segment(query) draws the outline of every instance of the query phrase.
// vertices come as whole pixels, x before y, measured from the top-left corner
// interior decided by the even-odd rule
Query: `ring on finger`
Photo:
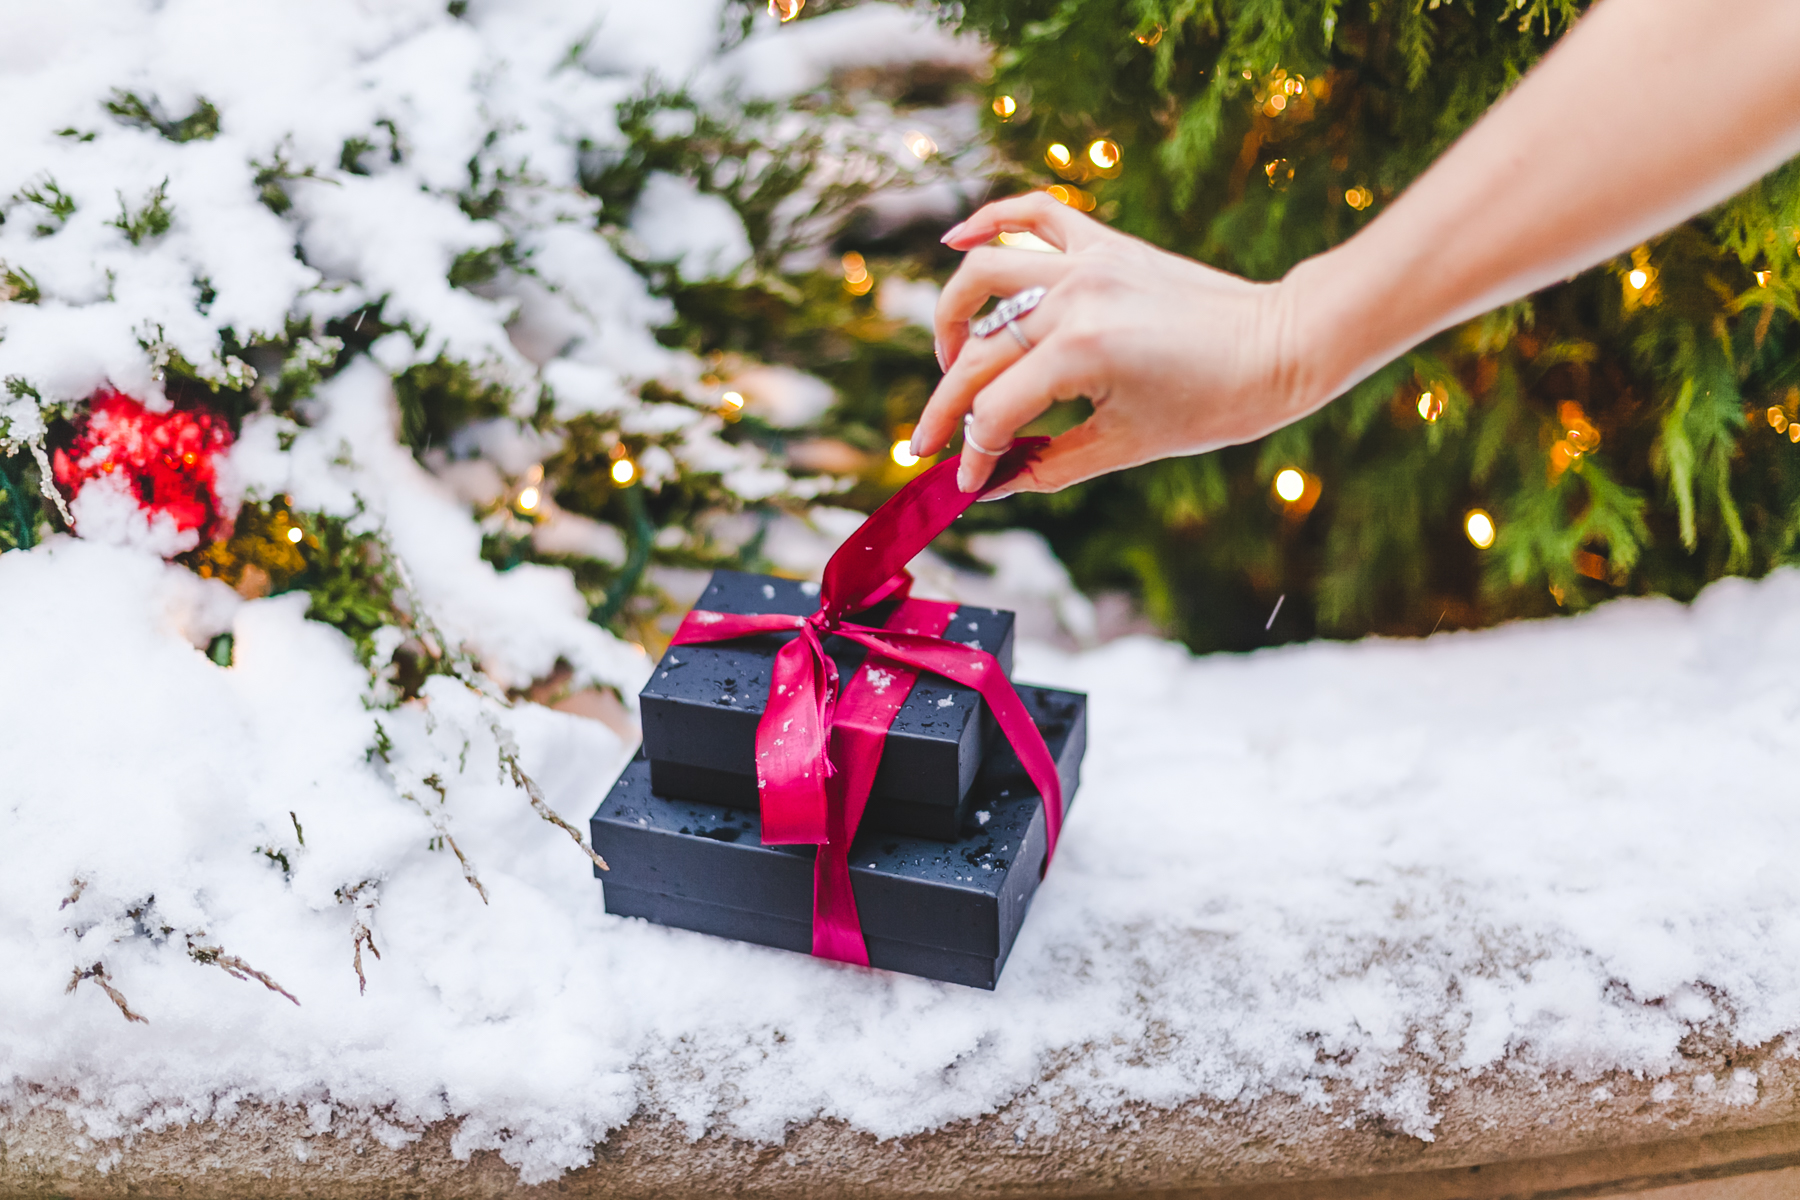
[[[963,426],[963,438],[965,447],[975,450],[979,454],[990,457],[999,457],[1011,449],[1012,443],[1009,439],[1008,447],[1001,449],[991,449],[982,445],[974,438],[973,433],[974,413],[965,414]]]
[[[1016,326],[1015,322],[1035,309],[1047,295],[1047,288],[1034,285],[1000,301],[990,314],[971,322],[969,329],[971,336],[986,338],[1006,328],[1029,350],[1030,342]]]

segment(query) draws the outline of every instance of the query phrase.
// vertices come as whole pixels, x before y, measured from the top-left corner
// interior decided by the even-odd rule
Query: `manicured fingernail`
[[[957,224],[953,226],[942,235],[941,241],[945,244],[949,242],[965,229],[966,221]]]
[[[965,493],[975,491],[979,486],[969,463],[965,458],[959,465],[957,476],[957,482],[959,490]]]
[[[926,456],[921,453],[921,441],[919,432],[915,431],[909,442],[909,452],[916,458],[922,458]]]
[[[934,352],[941,372],[947,371],[948,367],[946,356],[940,341],[934,335]]]
[[[1010,490],[1001,489],[983,495],[978,498],[978,502],[989,502],[1002,500],[1016,493]]]

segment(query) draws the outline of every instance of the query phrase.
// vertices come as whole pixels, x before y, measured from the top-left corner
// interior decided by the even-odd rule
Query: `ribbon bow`
[[[685,618],[672,644],[721,641],[770,632],[798,632],[775,656],[768,700],[756,734],[756,767],[764,844],[816,844],[812,954],[867,966],[868,954],[850,882],[848,852],[863,814],[889,727],[922,670],[979,691],[1041,797],[1045,808],[1047,856],[1054,853],[1063,812],[1058,772],[1035,723],[992,654],[941,637],[957,605],[911,598],[906,565],[979,497],[956,487],[956,461],[945,461],[916,477],[873,514],[831,557],[822,576],[819,610],[806,616],[692,611]],[[999,460],[984,492],[1006,483],[1026,468],[1047,438],[1022,439]],[[845,686],[822,640],[835,634],[859,643],[870,652]],[[898,597],[900,603],[881,628],[853,623],[845,616]]]

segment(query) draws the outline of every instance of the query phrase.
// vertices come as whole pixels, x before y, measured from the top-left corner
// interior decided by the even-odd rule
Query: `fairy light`
[[[1061,143],[1053,143],[1047,149],[1045,154],[1046,160],[1051,166],[1059,170],[1068,168],[1073,162],[1073,154],[1067,146]]]
[[[1465,517],[1464,528],[1467,538],[1476,548],[1485,550],[1493,544],[1496,531],[1493,519],[1486,511],[1478,508],[1469,510]]]
[[[1049,195],[1060,203],[1083,212],[1091,211],[1097,206],[1094,197],[1080,188],[1058,184],[1045,189]]]
[[[1018,109],[1017,101],[1010,95],[1002,95],[995,98],[992,103],[992,109],[998,119],[1002,121],[1010,120],[1016,113]]]
[[[722,395],[721,400],[726,407],[734,411],[743,409],[745,400],[741,393],[734,391],[727,391]]]
[[[1274,492],[1284,503],[1292,504],[1301,499],[1306,489],[1306,482],[1304,474],[1295,468],[1285,468],[1276,475],[1274,482]]]
[[[859,253],[852,251],[842,256],[841,263],[846,290],[853,295],[860,296],[869,292],[873,286],[873,278],[867,267],[864,257]]]
[[[630,484],[635,477],[637,472],[635,465],[629,458],[620,458],[613,463],[610,473],[615,483],[621,486]]]
[[[1103,171],[1111,170],[1119,166],[1123,153],[1117,143],[1109,139],[1102,138],[1094,141],[1087,147],[1086,153],[1089,160],[1097,168]]]
[[[909,439],[902,439],[894,442],[890,451],[893,461],[902,468],[910,468],[918,464],[921,460],[920,456],[913,453]]]
[[[291,526],[286,533],[286,538],[290,543],[297,544],[302,541],[304,534],[302,529],[296,526]]]
[[[909,131],[902,137],[908,148],[918,159],[923,160],[930,158],[938,149],[937,145],[932,138],[920,131]]]
[[[1134,34],[1135,40],[1140,44],[1146,46],[1155,46],[1161,39],[1165,31],[1164,25],[1156,24],[1150,30]]]
[[[1633,289],[1641,291],[1648,285],[1649,277],[1647,270],[1640,268],[1636,268],[1628,273],[1628,280]]]
[[[1773,272],[1767,270],[1759,270],[1753,273],[1758,286],[1767,287]]]
[[[535,510],[539,505],[541,498],[540,490],[534,486],[528,486],[520,492],[516,502],[518,508],[527,512]]]
[[[781,23],[786,23],[796,18],[804,7],[805,0],[769,0],[768,7],[769,16],[777,17]]]
[[[1444,407],[1443,399],[1433,390],[1421,393],[1417,405],[1417,409],[1421,418],[1428,424],[1434,423],[1442,414]]]
[[[1367,188],[1360,185],[1349,189],[1344,193],[1345,203],[1354,210],[1361,211],[1366,209],[1373,203],[1374,197],[1372,192]]]

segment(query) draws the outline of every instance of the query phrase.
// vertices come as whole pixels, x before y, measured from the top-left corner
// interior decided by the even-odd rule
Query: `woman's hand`
[[[972,411],[957,480],[965,492],[979,489],[996,459],[976,446],[1004,451],[1018,431],[1057,401],[1086,396],[1095,408],[1088,421],[1056,438],[1035,464],[1006,490],[1048,492],[1119,468],[1252,440],[1321,406],[1329,394],[1306,365],[1318,356],[1302,354],[1292,290],[1280,283],[1256,284],[1163,251],[1106,227],[1037,192],[987,205],[944,237],[946,244],[971,251],[943,291],[935,316],[939,358],[946,370],[913,435],[912,451],[924,457],[943,449]],[[1048,295],[1016,323],[1031,349],[1003,329],[985,338],[969,337],[969,321],[988,300],[1042,285]],[[1063,252],[1055,254],[985,245],[1002,232],[1030,232]]]

